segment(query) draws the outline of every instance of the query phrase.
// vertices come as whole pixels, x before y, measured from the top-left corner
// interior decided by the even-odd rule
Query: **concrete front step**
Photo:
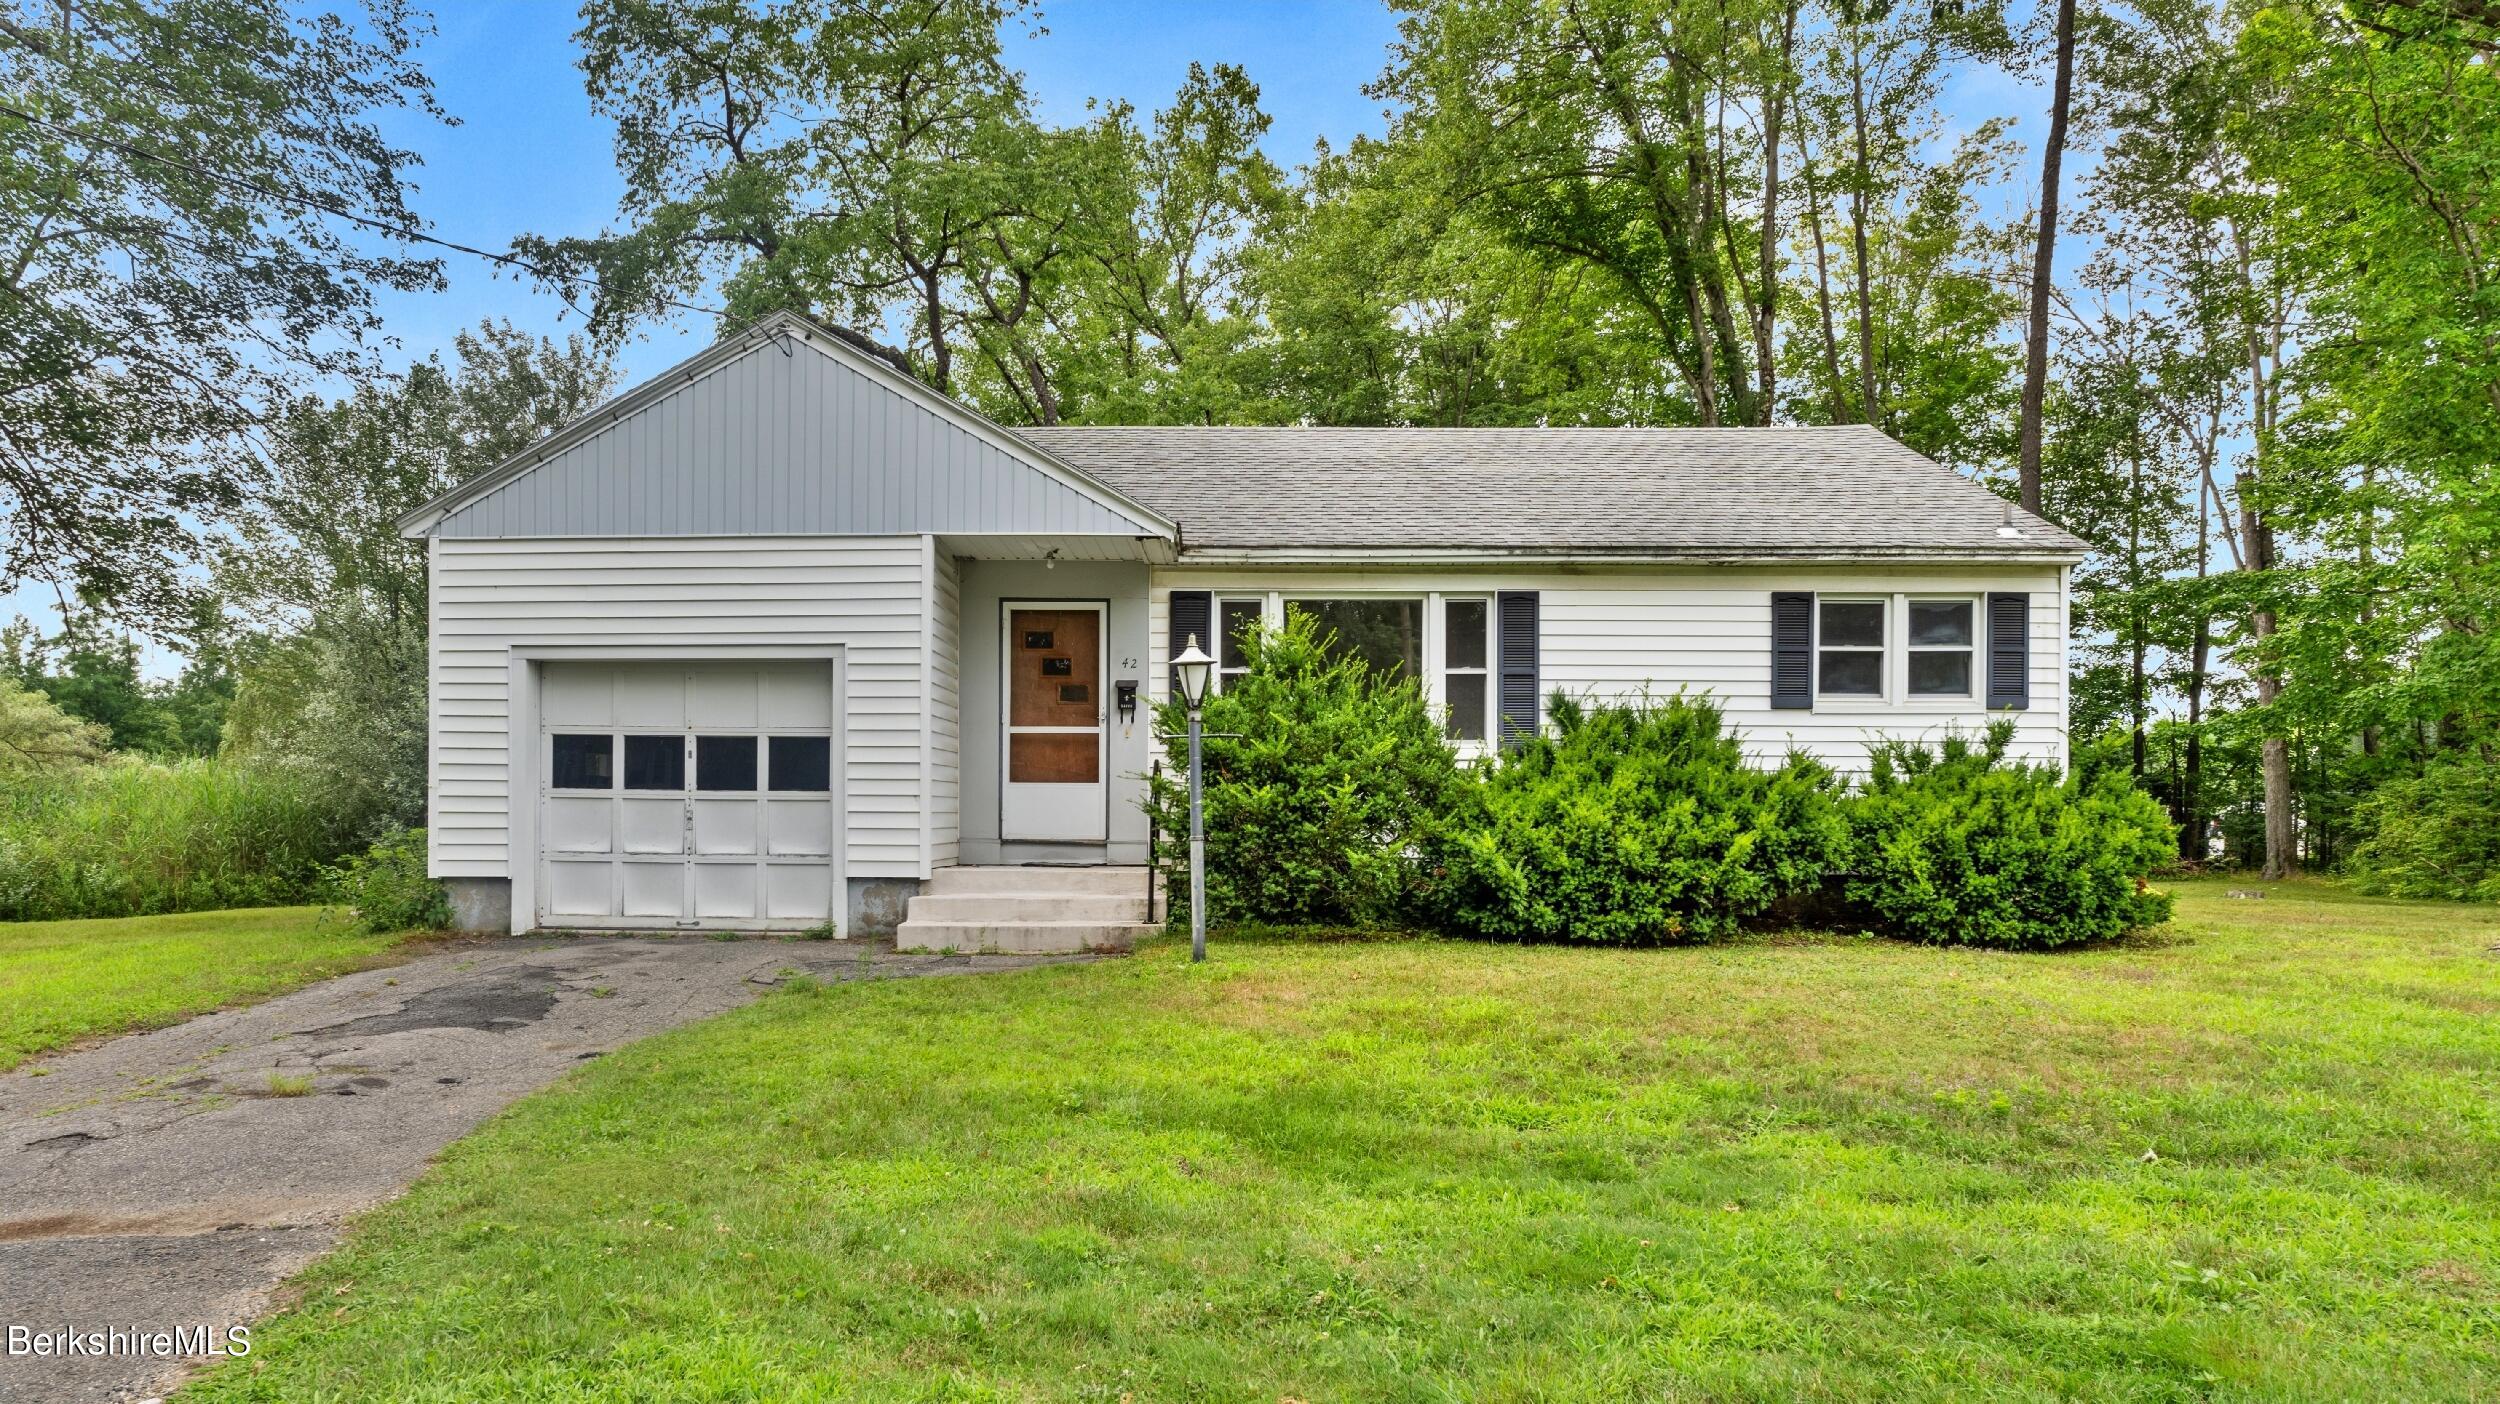
[[[1026,920],[1096,921],[1133,924],[1147,920],[1147,900],[1142,894],[1127,895],[982,893],[937,893],[914,896],[908,900],[907,920],[949,923],[1010,923]]]
[[[949,922],[908,920],[896,927],[897,950],[1014,954],[1046,954],[1090,951],[1123,952],[1159,928],[1142,922],[1023,920],[1007,922]]]
[[[1084,951],[1124,951],[1157,928],[1148,923],[1147,869],[1140,867],[1031,866],[956,866],[938,870],[920,894],[909,899],[906,918],[895,930],[900,950],[1017,953],[1058,953]]]
[[[1147,870],[1142,867],[1068,867],[1035,865],[1031,866],[960,866],[940,868],[929,881],[926,890],[931,895],[970,895],[974,894],[1144,896],[1147,885]]]

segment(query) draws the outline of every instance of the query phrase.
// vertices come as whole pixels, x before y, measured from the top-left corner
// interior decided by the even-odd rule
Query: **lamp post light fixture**
[[[1200,648],[1196,634],[1188,635],[1185,650],[1172,661],[1188,717],[1188,774],[1190,825],[1190,897],[1192,917],[1192,961],[1196,964],[1205,960],[1206,935],[1202,764],[1201,759],[1201,713],[1215,661]]]

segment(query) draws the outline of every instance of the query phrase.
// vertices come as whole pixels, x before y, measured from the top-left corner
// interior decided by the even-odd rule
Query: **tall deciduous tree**
[[[245,666],[228,728],[228,745],[241,754],[307,761],[342,821],[371,833],[424,820],[427,631],[425,560],[422,546],[399,537],[396,519],[438,493],[493,466],[603,400],[614,379],[606,357],[580,340],[559,344],[490,322],[456,339],[453,364],[429,357],[395,379],[371,384],[335,400],[307,397],[290,406],[272,434],[272,480],[235,544],[216,564],[216,583],[240,612],[270,633]]]
[[[0,587],[34,576],[62,581],[133,620],[168,629],[186,617],[180,563],[190,556],[196,524],[228,516],[246,501],[259,475],[247,438],[282,394],[313,379],[368,370],[359,341],[374,329],[374,291],[434,286],[436,265],[390,251],[354,225],[407,229],[419,223],[405,201],[412,155],[384,138],[376,121],[396,108],[435,113],[428,81],[409,56],[421,24],[399,0],[369,0],[356,22],[272,0],[61,0],[0,5],[0,492]]]

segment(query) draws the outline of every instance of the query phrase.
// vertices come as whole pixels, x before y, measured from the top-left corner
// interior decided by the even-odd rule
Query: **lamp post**
[[[1201,649],[1196,634],[1190,634],[1184,651],[1172,660],[1188,719],[1188,775],[1190,822],[1190,896],[1192,915],[1192,963],[1205,961],[1206,927],[1204,869],[1203,791],[1201,759],[1201,711],[1215,660]]]

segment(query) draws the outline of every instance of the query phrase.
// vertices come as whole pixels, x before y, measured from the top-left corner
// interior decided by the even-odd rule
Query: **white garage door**
[[[546,926],[599,928],[804,929],[830,920],[835,900],[833,849],[837,831],[833,697],[828,663],[599,664],[549,662],[541,673],[538,922]]]

